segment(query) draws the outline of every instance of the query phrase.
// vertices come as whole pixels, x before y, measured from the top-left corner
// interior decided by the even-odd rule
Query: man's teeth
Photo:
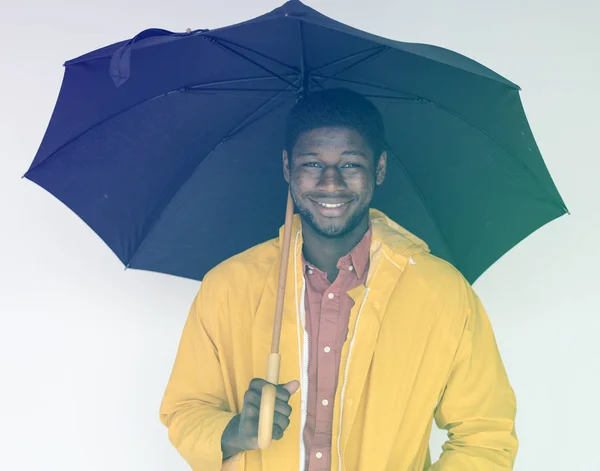
[[[329,208],[337,208],[342,206],[347,203],[332,204],[324,203],[317,203],[324,207]]]

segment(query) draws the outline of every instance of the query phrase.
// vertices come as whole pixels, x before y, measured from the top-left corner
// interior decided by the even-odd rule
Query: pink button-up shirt
[[[306,327],[309,343],[307,416],[303,436],[306,448],[306,471],[329,471],[331,466],[333,410],[335,394],[337,388],[342,348],[347,338],[350,313],[354,303],[347,292],[366,282],[369,265],[369,253],[372,235],[371,224],[369,229],[359,243],[345,256],[339,259],[337,266],[339,273],[333,283],[329,283],[326,273],[318,269],[302,258],[306,285],[305,307],[306,313]]]

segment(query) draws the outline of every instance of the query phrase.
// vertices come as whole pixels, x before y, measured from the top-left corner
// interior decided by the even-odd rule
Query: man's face
[[[292,151],[291,159],[287,152],[283,152],[284,176],[290,185],[292,198],[301,216],[318,234],[329,238],[342,237],[357,227],[368,215],[375,187],[383,182],[385,176],[387,157],[385,152],[375,159],[372,151],[363,137],[354,129],[342,127],[322,127],[300,134]]]

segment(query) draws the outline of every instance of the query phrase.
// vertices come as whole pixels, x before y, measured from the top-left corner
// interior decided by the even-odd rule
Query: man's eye
[[[304,167],[317,167],[320,165],[316,162],[308,162],[303,164]]]
[[[354,163],[349,163],[344,165],[344,168],[360,168],[361,166],[361,165]]]

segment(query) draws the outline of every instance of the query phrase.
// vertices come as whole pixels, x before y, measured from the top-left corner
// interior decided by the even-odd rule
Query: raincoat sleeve
[[[438,427],[448,430],[449,439],[442,447],[443,451],[438,461],[429,467],[427,471],[487,471],[512,470],[518,449],[518,443],[514,423],[516,412],[516,400],[500,356],[489,319],[479,299],[465,280],[465,293],[468,312],[465,327],[445,390],[435,412],[435,420]]]
[[[168,428],[168,436],[173,445],[194,471],[218,471],[222,469],[221,436],[228,423],[235,415],[231,410],[226,395],[219,356],[211,334],[211,317],[219,315],[214,293],[206,278],[190,310],[183,331],[171,376],[160,409],[160,419]],[[223,469],[227,469],[241,454],[225,462]]]

